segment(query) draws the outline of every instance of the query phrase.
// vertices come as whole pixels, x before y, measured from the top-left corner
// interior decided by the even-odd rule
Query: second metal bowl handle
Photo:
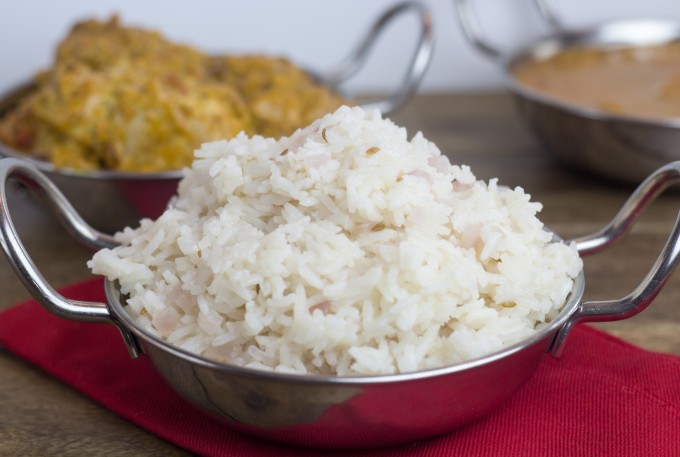
[[[397,110],[407,102],[416,90],[426,71],[431,60],[434,43],[431,14],[424,4],[412,1],[408,1],[395,5],[384,13],[374,24],[365,37],[350,55],[334,69],[323,76],[323,80],[331,86],[336,88],[358,72],[365,62],[369,51],[388,23],[403,13],[414,11],[420,15],[420,31],[417,48],[411,59],[408,69],[401,86],[384,100],[361,105],[366,109],[377,108],[384,114],[389,114]]]
[[[472,0],[454,0],[454,7],[462,30],[467,40],[483,54],[493,59],[499,59],[502,55],[501,51],[489,43],[484,36],[478,17],[472,4]]]
[[[654,299],[660,291],[680,259],[680,214],[679,214],[666,243],[649,272],[636,289],[622,299],[605,301],[595,301],[582,303],[566,323],[557,332],[549,350],[556,358],[562,354],[564,343],[572,327],[579,322],[613,321],[625,319],[633,316],[644,310]],[[629,198],[609,225],[602,230],[590,236],[574,239],[580,254],[585,255],[597,252],[613,244],[626,233],[643,210],[662,192],[671,185],[680,182],[680,161],[676,161],[659,169],[646,179]]]
[[[10,264],[26,288],[38,303],[42,305],[45,309],[61,318],[78,321],[114,324],[120,331],[132,358],[139,355],[139,347],[133,336],[110,312],[106,304],[67,299],[51,287],[36,267],[18,236],[9,211],[7,199],[8,180],[13,175],[33,190],[39,191],[47,200],[57,216],[70,233],[88,246],[97,248],[115,246],[116,242],[110,236],[102,234],[88,226],[77,213],[52,182],[47,179],[38,169],[25,161],[9,158],[0,160],[0,244]]]
[[[553,5],[554,1],[552,0],[535,0],[534,2],[540,14],[547,24],[548,24],[554,29],[558,31],[563,30],[564,28],[563,24],[556,13]]]
[[[489,43],[484,34],[471,0],[454,0],[454,7],[462,30],[467,40],[483,54],[495,60],[502,57],[502,52],[495,46]],[[556,15],[552,4],[552,0],[535,0],[534,2],[542,18],[554,29],[559,30],[563,29],[561,22]]]

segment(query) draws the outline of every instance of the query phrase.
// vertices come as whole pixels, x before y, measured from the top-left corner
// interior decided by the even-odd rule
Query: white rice
[[[553,242],[535,215],[542,207],[520,188],[512,190],[477,180],[468,167],[451,165],[446,157],[419,133],[409,142],[406,131],[374,111],[343,107],[288,137],[278,140],[240,135],[233,139],[205,144],[195,152],[195,161],[180,184],[178,194],[158,221],[143,220],[137,229],[128,228],[115,236],[121,247],[99,251],[88,264],[94,272],[119,281],[123,293],[129,294],[129,311],[142,328],[185,350],[228,364],[284,372],[353,375],[398,373],[444,366],[493,352],[530,336],[542,324],[553,318],[564,303],[582,264],[575,247]]]

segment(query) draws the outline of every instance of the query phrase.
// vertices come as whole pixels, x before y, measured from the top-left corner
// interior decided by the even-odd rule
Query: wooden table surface
[[[545,206],[540,217],[550,227],[565,238],[592,233],[605,225],[633,190],[629,187],[605,181],[562,164],[543,151],[517,114],[511,98],[506,93],[482,93],[478,94],[442,94],[420,95],[392,118],[412,135],[419,130],[456,163],[469,165],[480,180],[498,177],[501,184],[522,187]],[[186,455],[184,451],[119,418],[82,395],[0,348],[0,455],[112,455]],[[680,194],[663,194],[642,217],[627,237],[606,251],[585,258],[586,299],[613,299],[622,297],[632,290],[645,275],[667,237],[680,205]],[[13,213],[26,247],[47,279],[56,287],[90,276],[85,264],[91,253],[73,242],[47,214],[28,207],[17,206]],[[652,305],[638,316],[615,323],[597,324],[603,329],[642,347],[680,355],[680,276],[671,279]],[[0,311],[29,296],[3,257],[0,261]]]

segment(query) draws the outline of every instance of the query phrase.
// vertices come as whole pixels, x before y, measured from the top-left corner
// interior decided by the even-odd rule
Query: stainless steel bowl
[[[671,161],[680,159],[680,118],[659,118],[609,113],[598,109],[561,101],[526,87],[517,81],[512,70],[523,62],[545,60],[567,49],[576,47],[609,48],[658,45],[680,40],[680,21],[667,19],[636,19],[611,21],[579,30],[566,30],[548,0],[535,0],[538,10],[553,30],[551,34],[515,51],[504,52],[487,40],[476,16],[471,0],[454,0],[455,9],[465,36],[478,51],[498,62],[503,71],[506,86],[515,97],[519,110],[532,130],[548,150],[564,161],[614,180],[637,184],[657,168]]]
[[[113,232],[128,226],[135,226],[142,217],[156,218],[162,213],[171,197],[175,194],[177,185],[182,175],[181,170],[155,173],[142,173],[111,171],[85,171],[58,169],[47,162],[33,158],[0,142],[0,157],[13,157],[29,161],[49,176],[63,192],[87,222],[98,229]],[[350,55],[336,67],[327,72],[309,71],[320,83],[329,87],[337,93],[345,93],[342,86],[363,67],[375,42],[394,19],[408,13],[416,13],[420,20],[416,48],[410,60],[402,84],[380,100],[371,100],[361,104],[366,108],[376,108],[387,114],[394,112],[406,104],[417,89],[430,63],[434,42],[431,14],[428,8],[419,2],[409,1],[394,5],[380,16]],[[35,87],[30,81],[0,96],[0,118]],[[13,191],[19,195],[25,192],[20,188]],[[25,205],[32,205],[31,201],[26,201]]]
[[[570,328],[580,321],[600,321],[624,319],[640,312],[654,299],[678,262],[680,251],[680,217],[676,222],[665,246],[647,276],[633,292],[619,300],[582,302],[585,284],[584,273],[580,273],[560,314],[525,340],[497,352],[461,363],[432,370],[391,375],[346,377],[282,374],[217,363],[172,346],[141,329],[126,312],[126,300],[115,282],[105,281],[107,304],[69,300],[57,293],[39,273],[17,235],[7,205],[8,178],[14,177],[43,195],[53,211],[77,240],[93,248],[111,247],[117,245],[112,238],[88,226],[77,214],[52,182],[32,164],[16,159],[1,159],[0,164],[0,243],[14,270],[35,299],[50,312],[67,319],[114,324],[119,329],[131,356],[136,357],[142,353],[149,357],[160,374],[175,391],[203,410],[222,420],[225,426],[267,439],[297,445],[331,448],[362,448],[403,443],[443,433],[483,416],[504,402],[532,376],[547,351],[559,357]],[[639,186],[608,226],[595,234],[574,240],[581,255],[599,252],[623,236],[646,206],[671,184],[680,182],[680,162],[674,162],[658,170]]]

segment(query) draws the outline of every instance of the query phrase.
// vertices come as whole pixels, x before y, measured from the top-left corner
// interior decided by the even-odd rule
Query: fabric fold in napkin
[[[645,351],[586,325],[577,325],[569,338],[564,356],[558,360],[546,355],[534,377],[504,405],[484,418],[447,434],[404,446],[355,451],[312,450],[289,447],[262,441],[231,430],[187,403],[167,387],[146,358],[130,359],[118,332],[112,326],[67,321],[51,315],[32,300],[6,310],[0,314],[0,344],[124,418],[174,444],[200,455],[258,456],[343,455],[380,457],[465,455],[470,456],[680,456],[680,357]],[[68,298],[92,301],[105,301],[101,278],[64,287],[60,292]]]

